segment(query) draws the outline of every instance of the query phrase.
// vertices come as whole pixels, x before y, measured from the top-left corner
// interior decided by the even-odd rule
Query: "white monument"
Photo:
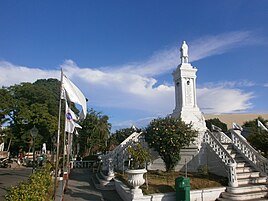
[[[46,143],[43,143],[42,152],[42,154],[46,154]]]
[[[187,124],[191,123],[194,129],[198,131],[198,135],[193,143],[188,147],[183,148],[180,153],[181,159],[175,168],[176,171],[185,170],[187,165],[188,171],[197,171],[204,160],[205,153],[205,149],[202,149],[202,140],[204,135],[207,130],[204,117],[197,105],[196,88],[196,75],[197,69],[189,63],[188,46],[184,40],[180,49],[180,55],[181,63],[177,67],[173,73],[173,78],[175,85],[175,108],[171,116],[175,118],[180,118]],[[159,169],[166,170],[163,161],[158,157],[148,168],[154,170]]]
[[[4,143],[3,141],[0,145],[0,151],[4,151]]]
[[[180,49],[181,54],[180,56],[181,60],[181,64],[179,64],[177,68],[173,73],[173,78],[175,85],[175,99],[176,105],[171,116],[178,118],[180,117],[184,122],[188,123],[192,123],[194,129],[199,130],[202,134],[206,129],[205,118],[199,109],[197,105],[196,92],[196,75],[197,69],[191,65],[188,61],[188,46],[184,40]]]

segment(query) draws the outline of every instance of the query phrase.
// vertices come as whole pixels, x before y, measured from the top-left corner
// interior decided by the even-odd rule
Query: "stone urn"
[[[148,171],[145,169],[136,169],[134,170],[127,170],[126,172],[128,175],[128,180],[127,180],[129,184],[134,188],[131,190],[137,192],[135,193],[141,192],[142,195],[142,193],[141,189],[138,188],[143,184],[144,184],[145,180],[142,175]]]

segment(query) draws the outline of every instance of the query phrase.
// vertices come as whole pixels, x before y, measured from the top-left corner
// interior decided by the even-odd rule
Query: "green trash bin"
[[[179,177],[175,179],[176,198],[176,201],[190,201],[190,179],[188,178],[183,177]]]

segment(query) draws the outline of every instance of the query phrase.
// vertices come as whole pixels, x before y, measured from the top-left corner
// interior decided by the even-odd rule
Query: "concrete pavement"
[[[93,183],[92,179],[95,175],[88,169],[72,169],[67,189],[64,195],[64,201],[124,201],[120,197],[115,190],[100,190],[96,189]],[[7,193],[7,189],[18,184],[19,182],[27,180],[32,172],[31,168],[20,167],[22,168],[0,168],[0,200],[5,200],[5,196]]]
[[[7,189],[8,189],[12,186],[16,186],[19,182],[24,181],[26,181],[32,173],[32,168],[28,168],[23,167],[19,168],[0,168],[0,201],[5,200],[5,196],[7,193]]]
[[[91,169],[72,169],[67,189],[64,196],[64,201],[123,201],[120,197],[115,190],[99,190],[95,188],[92,179],[95,175],[89,170]]]

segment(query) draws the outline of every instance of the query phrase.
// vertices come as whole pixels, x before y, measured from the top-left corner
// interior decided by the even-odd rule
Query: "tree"
[[[212,125],[212,124],[222,129],[223,132],[226,132],[227,130],[227,124],[226,124],[222,122],[217,118],[212,118],[214,119],[209,119],[204,122],[206,122],[206,126],[209,130],[213,130],[211,129]]]
[[[249,132],[249,134],[247,137],[248,142],[256,149],[261,151],[265,157],[268,157],[268,132],[263,130],[256,125],[258,125],[257,122],[258,120],[264,124],[262,125],[266,125],[266,124],[268,121],[268,120],[263,119],[262,117],[259,117],[255,119],[250,121],[246,121],[243,125],[244,130]]]
[[[13,137],[13,144],[12,149],[16,152],[19,146],[26,148],[29,146],[30,134],[29,130],[35,125],[39,131],[39,135],[37,139],[36,144],[38,146],[42,143],[47,143],[49,147],[51,143],[51,138],[57,130],[58,112],[59,97],[60,89],[60,82],[55,79],[50,79],[46,80],[37,80],[34,84],[28,83],[23,83],[16,85],[8,87],[2,87],[0,90],[0,111],[2,118],[1,122],[4,120],[10,129]]]
[[[147,126],[146,130],[145,139],[151,149],[152,147],[158,153],[164,162],[165,163],[166,171],[169,172],[174,169],[180,159],[180,150],[185,147],[190,145],[194,140],[197,135],[197,131],[193,130],[191,124],[187,124],[180,119],[176,119],[171,117],[167,117],[155,119]]]
[[[94,152],[105,152],[107,148],[107,141],[109,137],[110,133],[111,124],[107,121],[109,120],[108,116],[104,115],[103,115],[99,112],[94,111],[96,110],[91,109],[88,113],[86,118],[81,124],[81,125],[83,129],[79,132],[78,141],[79,145],[80,143],[80,154],[83,156],[89,155],[93,153]]]
[[[98,136],[97,139],[101,139],[96,143],[99,147],[99,151],[104,152],[108,151],[107,150],[108,144],[108,140],[110,136],[110,133],[111,125],[112,124],[108,123],[109,117],[106,115],[100,115],[99,113],[98,118],[98,120],[96,125],[95,126],[93,131],[94,135]]]
[[[116,130],[115,133],[112,134],[110,138],[110,144],[115,143],[113,144],[118,145],[122,142],[133,133],[138,130],[134,129],[136,128],[130,127],[132,128],[124,128]]]

